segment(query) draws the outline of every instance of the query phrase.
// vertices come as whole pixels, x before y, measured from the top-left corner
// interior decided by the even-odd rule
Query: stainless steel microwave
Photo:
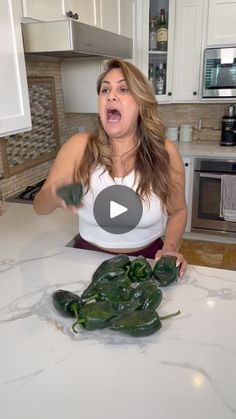
[[[203,82],[202,97],[205,98],[236,98],[236,47],[234,48],[213,48],[205,49],[204,55],[203,78]]]

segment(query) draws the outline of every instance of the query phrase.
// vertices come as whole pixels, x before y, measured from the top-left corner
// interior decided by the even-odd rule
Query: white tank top
[[[103,169],[100,165],[91,175],[90,184],[90,188],[84,196],[82,201],[83,205],[79,210],[79,232],[82,238],[99,246],[106,248],[133,248],[145,246],[152,242],[163,235],[166,225],[167,218],[162,209],[160,198],[152,194],[149,200],[149,205],[142,200],[143,210],[141,219],[136,227],[127,233],[119,234],[112,234],[102,229],[96,222],[93,212],[93,205],[98,194],[106,188],[113,185],[124,185],[136,191],[136,184],[134,184],[134,170],[124,178],[115,177],[113,180],[107,171],[103,173]]]

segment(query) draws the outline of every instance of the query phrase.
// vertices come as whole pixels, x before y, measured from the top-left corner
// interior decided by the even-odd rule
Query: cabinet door
[[[43,21],[58,20],[63,19],[65,16],[64,12],[66,8],[63,0],[39,0],[41,1],[35,0],[22,0],[23,12],[23,16],[29,18]]]
[[[120,34],[129,37],[133,39],[134,37],[134,9],[135,5],[133,0],[121,0],[120,3]]]
[[[102,29],[104,29],[115,33],[119,33],[120,31],[120,17],[119,19],[120,14],[119,5],[120,1],[118,0],[100,0],[100,5],[101,25]]]
[[[200,81],[201,46],[203,18],[203,0],[176,0],[175,32],[174,72],[173,87],[173,102],[198,102],[200,95],[199,87]]]
[[[209,0],[208,20],[207,41],[208,46],[215,46],[236,45],[236,0]]]
[[[100,8],[99,0],[66,0],[65,3],[66,11],[71,11],[78,14],[79,18],[78,20],[83,23],[91,25],[100,27],[100,12],[99,8]]]
[[[172,100],[172,87],[173,55],[174,20],[175,6],[175,0],[144,0],[141,2],[137,2],[137,28],[136,39],[137,45],[136,49],[138,50],[136,63],[149,78],[153,85],[153,89],[156,93],[157,101],[160,103],[170,103]],[[160,8],[164,8],[168,17],[167,25],[168,27],[168,32],[167,51],[159,51],[154,49],[150,49],[150,19],[155,19],[160,13]],[[157,94],[157,82],[156,78],[157,68],[160,68],[160,65],[164,67],[164,88],[162,94]],[[150,69],[153,69],[153,78],[150,74]]]
[[[21,31],[21,5],[20,0],[6,0],[0,2],[0,39],[5,41],[0,43],[1,66],[0,67],[0,90],[1,94],[0,101],[0,136],[2,137],[6,135],[29,130],[31,126],[30,108],[29,103],[25,64]]]
[[[186,202],[188,209],[188,214],[187,223],[185,229],[186,232],[190,232],[191,230],[192,208],[192,203],[193,185],[193,181],[194,167],[193,158],[188,157],[184,157],[183,159],[185,168],[185,194]]]

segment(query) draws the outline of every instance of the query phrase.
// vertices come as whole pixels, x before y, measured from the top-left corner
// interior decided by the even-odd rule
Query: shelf
[[[150,50],[148,51],[149,55],[167,55],[167,51],[158,51]]]

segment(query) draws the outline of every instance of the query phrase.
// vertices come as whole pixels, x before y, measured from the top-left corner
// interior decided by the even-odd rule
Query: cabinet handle
[[[172,94],[172,92],[168,92],[168,96],[171,96]]]
[[[79,18],[79,16],[76,12],[73,16],[73,19],[78,20]]]
[[[193,95],[197,95],[197,91],[193,91]]]
[[[186,163],[184,164],[186,168],[187,167],[189,166],[189,163]]]
[[[73,18],[73,12],[72,11],[68,11],[67,13],[66,11],[66,17]]]

